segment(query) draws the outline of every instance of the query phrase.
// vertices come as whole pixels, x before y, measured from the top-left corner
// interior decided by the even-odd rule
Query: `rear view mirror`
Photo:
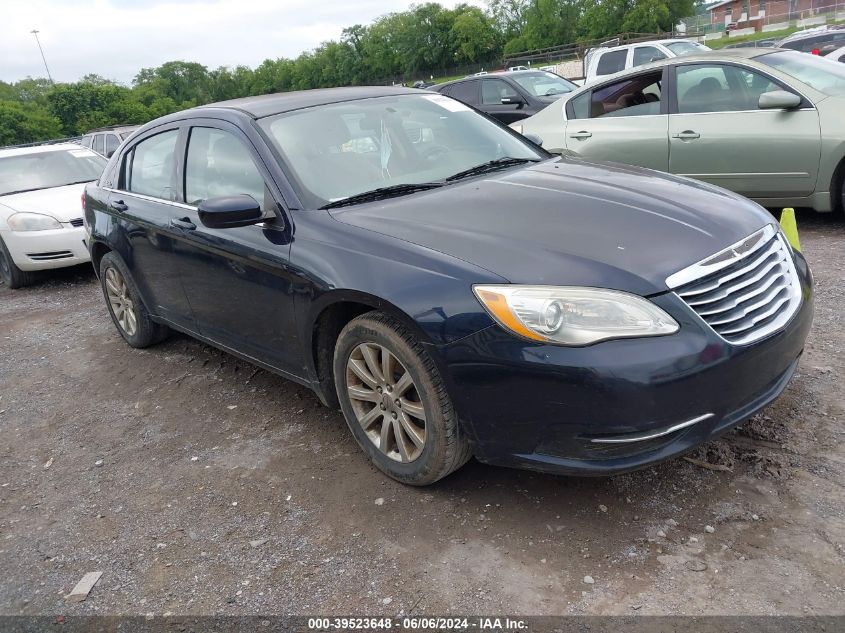
[[[255,199],[249,195],[242,194],[231,196],[223,196],[206,199],[199,204],[198,209],[199,218],[203,225],[209,228],[234,228],[258,223],[264,220],[264,215]]]
[[[759,98],[758,105],[759,109],[793,109],[799,107],[802,101],[801,97],[794,93],[782,90],[775,90],[767,92],[761,94]]]

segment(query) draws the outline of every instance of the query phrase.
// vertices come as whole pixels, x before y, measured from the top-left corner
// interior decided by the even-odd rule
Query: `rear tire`
[[[152,320],[141,298],[140,293],[128,269],[120,257],[112,251],[102,257],[99,268],[99,276],[106,304],[114,324],[120,334],[129,345],[136,348],[144,348],[162,341],[169,335],[169,328]]]
[[[339,332],[333,362],[334,380],[342,411],[355,439],[377,468],[396,480],[409,485],[422,486],[432,484],[465,464],[471,457],[470,444],[461,429],[451,400],[434,363],[416,339],[397,321],[385,314],[374,311],[353,319]]]
[[[17,267],[10,254],[2,238],[0,238],[0,278],[9,288],[14,289],[25,287],[33,283],[36,277],[34,273],[29,271],[24,271]]]

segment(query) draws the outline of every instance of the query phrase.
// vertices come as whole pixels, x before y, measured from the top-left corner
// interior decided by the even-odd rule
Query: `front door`
[[[294,320],[292,279],[288,271],[290,247],[290,227],[285,223],[277,202],[278,194],[271,191],[269,174],[251,143],[236,127],[217,121],[191,127],[188,138],[182,183],[186,205],[173,219],[181,228],[181,240],[178,246],[183,285],[201,334],[216,343],[285,372],[300,376],[304,374],[302,355],[297,340]],[[209,229],[200,222],[196,206],[206,198],[249,193],[258,202],[268,218],[266,222],[256,225],[224,229]]]
[[[772,78],[743,66],[727,64],[685,64],[675,67],[675,90],[672,111],[669,117],[669,170],[673,173],[700,179],[756,199],[808,196],[814,190],[820,161],[821,143],[818,113],[811,104],[792,110],[765,110],[758,107],[759,95],[767,91],[787,89]]]
[[[521,95],[509,84],[502,79],[494,78],[483,78],[481,82],[481,105],[480,109],[505,124],[510,124],[525,118],[526,99]]]

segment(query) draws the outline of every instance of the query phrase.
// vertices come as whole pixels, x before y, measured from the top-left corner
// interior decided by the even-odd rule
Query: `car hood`
[[[80,218],[84,215],[81,206],[81,199],[86,183],[79,183],[63,186],[0,196],[0,205],[7,207],[13,212],[29,212],[49,215],[62,222],[68,222],[72,219]]]
[[[728,191],[699,182],[620,164],[598,163],[569,158],[560,158],[404,197],[338,209],[331,212],[337,220],[430,248],[480,266],[514,283],[603,287],[650,295],[667,290],[666,277],[746,237],[774,219],[761,207]]]

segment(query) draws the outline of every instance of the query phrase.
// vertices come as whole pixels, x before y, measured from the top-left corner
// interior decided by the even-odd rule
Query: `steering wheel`
[[[418,152],[421,158],[426,161],[432,162],[445,154],[451,152],[451,148],[444,145],[434,143],[423,148]]]

